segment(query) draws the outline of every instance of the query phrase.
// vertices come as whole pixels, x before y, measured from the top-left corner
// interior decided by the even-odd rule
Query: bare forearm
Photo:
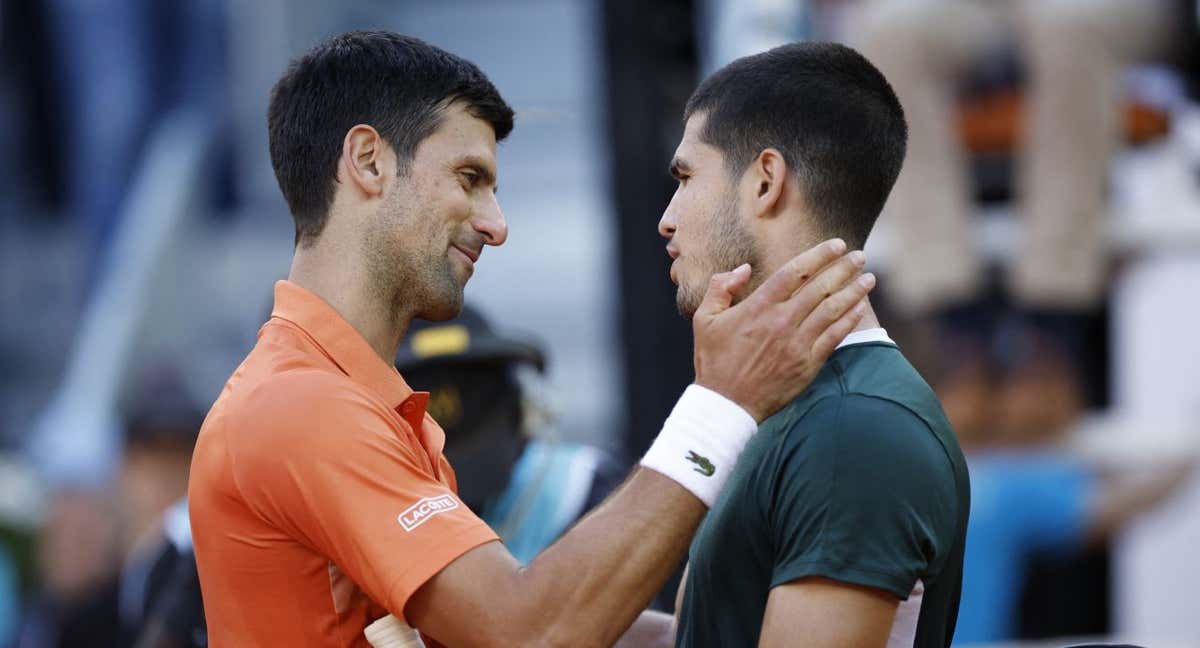
[[[1099,494],[1092,502],[1085,541],[1090,544],[1103,542],[1137,515],[1153,508],[1178,490],[1186,481],[1194,469],[1195,463],[1189,462],[1173,462],[1157,467],[1151,472],[1118,475],[1107,478]]]
[[[665,613],[649,610],[641,613],[615,646],[615,648],[671,648],[674,644],[675,636],[674,617]]]
[[[682,557],[707,508],[698,497],[665,475],[644,467],[637,470],[619,490],[525,568],[497,541],[472,549],[441,570],[410,597],[404,611],[407,622],[452,648],[515,646],[612,646],[650,601]]]
[[[651,470],[641,469],[615,494],[519,574],[518,596],[535,601],[555,645],[612,645],[646,607],[682,557],[707,509],[697,498],[671,480]]]

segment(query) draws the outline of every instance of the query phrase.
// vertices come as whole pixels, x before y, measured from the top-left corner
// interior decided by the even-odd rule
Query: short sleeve
[[[238,436],[239,446],[234,453],[234,480],[250,508],[287,534],[325,556],[373,599],[401,618],[408,598],[427,580],[465,552],[498,536],[461,502],[450,487],[438,480],[415,437],[405,439],[406,429],[397,430],[387,411],[337,379],[300,375],[283,379],[255,394],[256,409],[264,415],[263,425]]]
[[[819,577],[884,590],[906,600],[918,579],[946,559],[957,533],[957,499],[953,467],[939,441],[920,418],[902,406],[886,400],[858,395],[849,395],[826,399],[793,425],[793,430],[786,435],[769,518],[776,559],[772,577],[772,587],[802,578]]]

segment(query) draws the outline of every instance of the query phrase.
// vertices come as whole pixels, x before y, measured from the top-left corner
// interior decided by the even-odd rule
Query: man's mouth
[[[472,250],[466,247],[454,244],[452,247],[460,252],[473,264],[477,262],[480,255],[479,251]]]
[[[679,249],[669,242],[666,247],[666,251],[672,262],[670,267],[669,276],[671,280],[675,285],[679,286],[679,281],[676,275],[676,268],[680,255]]]

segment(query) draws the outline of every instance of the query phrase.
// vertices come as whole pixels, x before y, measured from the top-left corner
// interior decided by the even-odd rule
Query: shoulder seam
[[[272,316],[272,319],[278,319],[280,326],[291,331],[299,336],[319,354],[335,366],[342,376],[349,377],[347,372],[320,344],[311,334],[298,324],[281,316]],[[267,323],[271,322],[270,318]]]
[[[917,412],[905,404],[897,400],[881,396],[859,392],[849,392],[845,396],[855,396],[889,403],[903,410],[920,422],[930,435],[936,440],[939,447],[942,451],[951,468],[952,472],[956,472],[955,462],[948,449],[928,421]]]
[[[845,373],[844,368],[840,362],[833,358],[831,358],[832,362],[830,364],[832,370],[836,378],[839,389],[840,395],[846,395],[848,393],[848,387],[845,381]]]
[[[224,449],[230,468],[230,475],[233,485],[242,501],[248,509],[261,520],[277,530],[283,531],[278,524],[270,519],[251,499],[247,497],[238,477],[238,472],[235,468],[235,456],[230,450],[230,444],[226,443]],[[310,374],[319,379],[332,380],[339,383],[349,380],[348,376],[337,371],[330,371],[315,367],[297,368],[274,374],[275,379],[286,377],[293,380],[297,378],[296,374]],[[268,386],[269,381],[263,381],[253,387],[252,392],[258,391]],[[308,546],[307,542],[300,540],[304,544]],[[288,320],[282,320],[289,324]]]

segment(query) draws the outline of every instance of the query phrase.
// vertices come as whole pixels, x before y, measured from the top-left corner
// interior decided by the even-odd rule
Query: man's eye
[[[479,175],[472,171],[461,171],[460,176],[468,187],[472,187],[476,185],[479,179]]]

